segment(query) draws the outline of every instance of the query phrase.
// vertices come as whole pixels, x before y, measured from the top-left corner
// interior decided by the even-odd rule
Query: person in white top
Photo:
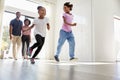
[[[49,18],[45,17],[46,13],[46,9],[44,7],[40,6],[39,5],[37,9],[38,11],[39,17],[34,19],[33,24],[28,30],[33,28],[35,25],[34,33],[36,41],[36,43],[28,49],[28,54],[30,57],[34,48],[37,48],[31,59],[30,58],[31,64],[33,64],[36,62],[34,60],[35,58],[41,50],[45,40],[46,32],[46,27],[49,31],[50,30],[50,26],[48,20],[48,19]]]

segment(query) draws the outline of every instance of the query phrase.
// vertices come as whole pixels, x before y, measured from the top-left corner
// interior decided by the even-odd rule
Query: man
[[[11,41],[12,39],[13,49],[13,57],[16,61],[17,59],[16,52],[18,52],[20,47],[21,41],[21,32],[23,24],[21,20],[20,19],[21,13],[20,12],[16,12],[16,18],[12,20],[11,19],[9,32],[10,38]],[[17,51],[16,49],[17,47]]]

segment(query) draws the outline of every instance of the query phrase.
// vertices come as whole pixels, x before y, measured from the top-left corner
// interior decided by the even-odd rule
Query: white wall
[[[66,0],[69,1],[72,3],[73,3],[74,7],[72,12],[74,16],[74,20],[75,18],[74,22],[77,22],[77,26],[72,28],[73,29],[73,33],[75,37],[76,46],[75,50],[75,54],[77,58],[78,57],[80,61],[92,61],[92,46],[91,41],[92,43],[91,28],[92,30],[91,25],[91,0]],[[54,54],[56,51],[57,45],[59,34],[59,30],[61,29],[63,21],[62,17],[63,11],[63,4],[67,1],[65,0],[57,0],[57,7],[55,24],[56,24],[55,27],[55,50]],[[60,55],[60,59],[63,60],[69,60],[69,46],[67,42],[67,40],[63,47]]]
[[[114,28],[113,17],[114,9],[113,4],[114,6],[113,1],[115,0],[92,0],[93,16],[92,18],[93,22],[93,26],[94,34],[93,32],[94,38],[93,36],[94,40],[93,38],[94,48],[93,46],[94,52],[94,61],[115,61],[116,57],[115,53],[114,38]]]
[[[114,0],[114,15],[115,15],[120,17],[120,0]]]
[[[119,61],[120,59],[120,37],[119,39],[120,35],[120,27],[119,29],[120,24],[120,20],[115,19],[114,20],[114,28],[115,42],[115,50],[117,61]],[[114,3],[114,16],[115,18],[119,18],[120,19],[120,0],[115,0]]]
[[[49,60],[54,59],[54,37],[55,23],[55,19],[54,15],[55,17],[55,12],[56,8],[54,4],[49,5],[51,4],[49,4],[48,8],[50,8],[50,12],[49,16],[50,14],[49,18],[50,26],[50,31],[47,31],[47,37],[46,35],[47,39],[46,37],[46,43],[48,44],[47,48],[48,46],[48,52],[47,50],[45,56],[46,54],[46,59],[51,59]],[[46,49],[45,48],[45,50],[46,50]],[[44,54],[44,53],[43,52],[43,54]]]

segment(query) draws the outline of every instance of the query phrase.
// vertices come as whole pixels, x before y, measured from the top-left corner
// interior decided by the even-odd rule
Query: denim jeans
[[[69,44],[69,54],[70,58],[73,58],[74,57],[75,43],[74,36],[72,32],[71,30],[71,32],[67,32],[63,30],[60,30],[60,36],[58,41],[57,52],[55,53],[56,54],[54,55],[58,57],[61,51],[61,49],[65,41],[67,40]]]

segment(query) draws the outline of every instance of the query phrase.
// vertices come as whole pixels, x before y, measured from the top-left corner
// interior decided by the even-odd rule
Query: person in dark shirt
[[[12,41],[13,47],[13,57],[16,61],[17,59],[16,51],[17,52],[18,52],[20,48],[21,40],[21,32],[23,24],[21,20],[20,19],[21,13],[20,12],[16,12],[16,18],[10,21],[10,26],[9,30],[10,40]]]

